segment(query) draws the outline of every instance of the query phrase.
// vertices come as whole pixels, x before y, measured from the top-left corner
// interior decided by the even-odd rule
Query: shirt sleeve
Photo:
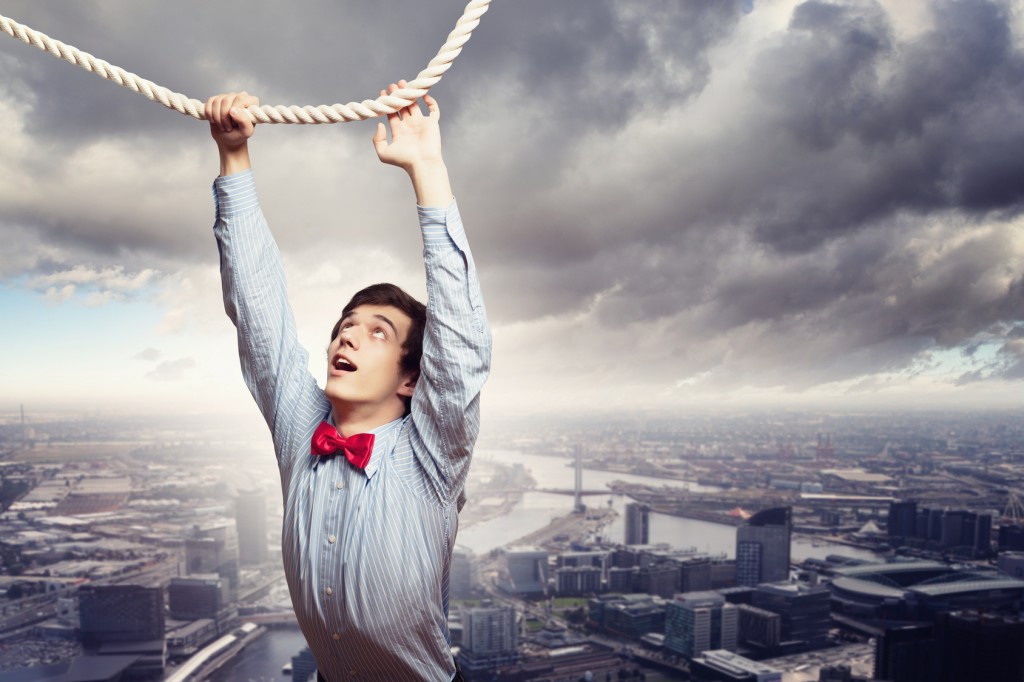
[[[492,342],[476,269],[455,200],[446,208],[418,208],[423,241],[427,291],[427,311],[419,378],[413,396],[411,413],[419,446],[414,449],[442,502],[454,502],[462,492],[480,422],[480,392],[489,372]]]
[[[308,353],[298,342],[293,312],[287,298],[286,280],[279,250],[271,234],[258,202],[252,170],[217,178],[213,184],[217,211],[214,233],[218,245],[225,311],[237,330],[238,351],[244,380],[271,430],[279,463],[283,464],[288,454],[295,452],[295,439],[302,438],[326,413],[326,400],[308,369]]]

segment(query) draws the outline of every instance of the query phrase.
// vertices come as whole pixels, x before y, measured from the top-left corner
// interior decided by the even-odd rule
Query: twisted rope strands
[[[263,105],[246,109],[251,119],[259,123],[323,124],[363,120],[389,114],[409,105],[427,93],[441,78],[458,56],[480,22],[480,17],[488,10],[491,0],[470,0],[463,13],[434,58],[428,64],[406,87],[376,98],[342,104],[308,106]],[[140,94],[169,108],[198,120],[205,120],[203,102],[172,91],[76,48],[47,36],[0,14],[0,29],[10,36]]]

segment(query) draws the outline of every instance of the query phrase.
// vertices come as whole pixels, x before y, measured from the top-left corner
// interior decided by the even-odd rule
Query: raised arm
[[[287,298],[285,275],[280,255],[258,203],[249,159],[248,142],[255,128],[241,110],[259,100],[242,92],[212,97],[206,104],[206,112],[220,155],[220,175],[214,183],[217,206],[217,217],[214,230],[219,250],[225,311],[237,329],[238,348],[243,377],[271,429],[279,462],[286,453],[294,453],[294,439],[309,438],[307,433],[323,416],[329,407],[308,370],[308,355],[298,342],[293,314]]]
[[[238,93],[228,93],[209,98],[203,108],[210,125],[211,135],[217,144],[220,157],[220,176],[226,176],[249,170],[251,166],[248,148],[248,141],[254,133],[255,125],[244,113],[246,106],[259,106],[259,99],[244,92]]]
[[[479,396],[490,366],[491,338],[475,266],[442,157],[438,105],[431,96],[424,97],[429,113],[424,115],[417,104],[388,117],[392,139],[388,143],[384,124],[378,124],[373,143],[381,161],[401,168],[408,173],[416,195],[423,242],[428,300],[420,373],[411,404],[415,435],[422,447],[415,448],[428,475],[432,477],[439,496],[445,501],[455,501],[464,487],[472,451],[479,429]],[[392,91],[405,84],[390,85]]]

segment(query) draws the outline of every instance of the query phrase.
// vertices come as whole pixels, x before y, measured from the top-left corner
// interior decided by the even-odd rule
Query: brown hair
[[[365,305],[391,306],[408,316],[411,322],[407,336],[402,345],[402,355],[400,359],[401,372],[411,375],[414,379],[418,378],[422,353],[422,343],[426,318],[426,306],[414,298],[398,286],[388,283],[379,283],[367,287],[357,292],[345,306],[340,317],[331,332],[331,342],[337,337],[342,320],[356,308]],[[405,397],[406,413],[410,410],[411,399]]]

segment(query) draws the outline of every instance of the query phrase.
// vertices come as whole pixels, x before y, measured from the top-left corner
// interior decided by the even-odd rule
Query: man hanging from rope
[[[220,175],[214,182],[217,210],[214,232],[219,247],[225,309],[236,328],[243,377],[271,429],[284,495],[283,551],[285,572],[298,622],[316,660],[321,680],[443,680],[462,679],[452,659],[447,621],[450,565],[464,486],[479,425],[479,394],[489,369],[491,340],[475,267],[442,157],[438,104],[429,96],[423,98],[429,113],[423,114],[418,101],[388,117],[391,142],[381,122],[372,140],[380,161],[406,170],[416,195],[426,271],[427,306],[392,284],[375,284],[353,295],[334,326],[328,349],[326,387],[321,390],[308,370],[306,350],[299,345],[280,255],[258,203],[247,146],[255,128],[243,110],[259,101],[245,93],[229,93],[208,99],[204,109],[220,153]],[[342,232],[324,251],[342,265],[348,256]],[[406,84],[391,84],[389,93]]]

